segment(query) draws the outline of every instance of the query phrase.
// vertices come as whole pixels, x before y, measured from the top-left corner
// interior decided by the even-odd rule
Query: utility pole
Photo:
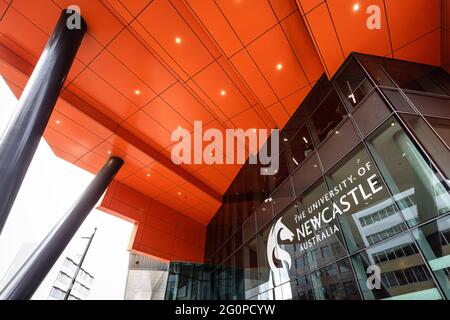
[[[83,237],[83,239],[89,239],[89,240],[81,258],[77,266],[77,268],[72,278],[69,286],[66,292],[63,300],[68,300],[69,297],[77,278],[78,274],[82,267],[82,265],[86,256],[93,239],[98,228],[94,228],[94,231],[90,237]]]

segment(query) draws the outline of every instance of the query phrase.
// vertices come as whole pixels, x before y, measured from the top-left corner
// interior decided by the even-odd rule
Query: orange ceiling
[[[18,97],[21,93],[62,9],[71,4],[78,5],[89,29],[83,41],[45,134],[46,140],[58,156],[95,174],[111,154],[124,158],[125,163],[116,180],[186,215],[203,224],[207,224],[220,205],[220,198],[240,169],[240,165],[175,165],[170,161],[171,132],[179,126],[192,131],[194,119],[203,121],[204,128],[267,128],[282,127],[324,71],[331,77],[351,51],[355,51],[439,65],[441,61],[441,0],[359,0],[361,11],[352,11],[355,0],[183,0],[0,0],[0,72]],[[370,4],[378,4],[382,9],[382,30],[368,30],[365,26],[365,8]]]

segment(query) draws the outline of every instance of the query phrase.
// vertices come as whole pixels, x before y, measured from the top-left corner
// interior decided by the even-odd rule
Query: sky
[[[93,178],[92,174],[66,161],[56,157],[46,141],[42,138],[0,237],[0,285],[11,264],[16,265],[30,254],[71,206]],[[82,252],[88,241],[81,237],[90,236],[96,227],[98,228],[84,263],[83,268],[95,277],[88,299],[123,299],[127,276],[129,252],[127,250],[133,224],[98,210],[94,209],[84,222],[33,297],[33,299],[47,299],[51,288],[66,256],[77,258]],[[14,111],[17,100],[5,82],[0,75],[0,134],[3,132]]]

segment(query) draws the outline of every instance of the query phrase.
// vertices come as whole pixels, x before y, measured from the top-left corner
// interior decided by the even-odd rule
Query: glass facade
[[[449,144],[450,120],[450,76],[440,68],[353,53],[330,82],[324,75],[318,82],[280,133],[280,167],[275,176],[261,176],[258,165],[245,164],[223,197],[223,204],[207,228],[205,260],[208,266],[203,268],[209,283],[201,294],[196,293],[188,298],[207,297],[211,299],[334,299],[448,299],[450,295],[450,167]],[[175,299],[174,292],[182,288],[178,285],[169,288],[166,297]]]

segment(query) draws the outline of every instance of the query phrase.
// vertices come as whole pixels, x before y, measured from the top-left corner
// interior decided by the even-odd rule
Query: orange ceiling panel
[[[0,16],[3,16],[7,9],[8,9],[9,3],[6,2],[2,0],[1,2],[0,0]]]
[[[84,146],[76,141],[70,138],[50,127],[47,127],[44,133],[44,137],[47,142],[50,146],[55,147],[77,159],[81,158],[84,155],[90,150]]]
[[[322,3],[326,1],[327,0],[296,0],[299,5],[299,8],[304,15],[315,8]]]
[[[220,108],[221,108],[228,118],[232,117],[250,106],[248,101],[243,96],[218,63],[213,63],[207,67],[194,77],[194,80],[207,96]]]
[[[226,18],[244,45],[247,45],[276,24],[277,20],[275,15],[268,1],[237,1],[217,0],[216,2],[222,13]]]
[[[230,180],[210,166],[206,166],[193,173],[195,176],[199,177],[203,180],[207,182],[209,184],[217,191],[222,194],[225,192],[231,182]]]
[[[80,111],[70,104],[64,100],[60,98],[56,105],[55,110],[61,113],[72,121],[81,126],[86,130],[88,130],[94,133],[103,140],[108,138],[112,135],[111,131],[90,117]]]
[[[312,88],[308,86],[306,87],[301,89],[295,92],[282,100],[282,104],[283,104],[287,112],[291,115],[297,110],[301,103],[307,95],[311,89]]]
[[[269,0],[269,2],[278,19],[278,20],[282,20],[294,12],[297,11],[297,6],[295,2],[295,0]]]
[[[193,125],[194,121],[203,121],[203,124],[206,124],[213,120],[213,115],[201,104],[199,100],[194,97],[182,84],[176,83],[164,92],[161,96],[167,103]]]
[[[125,20],[126,23],[130,23],[134,17],[135,17],[153,0],[126,0],[126,2],[119,0],[109,0],[104,4],[111,6],[114,11],[119,14],[121,18]]]
[[[324,70],[316,50],[310,38],[307,28],[298,11],[281,21],[281,23],[284,33],[300,63],[301,67],[309,82],[312,82],[319,79],[323,75]]]
[[[148,48],[146,48],[129,30],[124,30],[114,39],[108,47],[112,54],[123,63],[146,84],[158,94],[165,90],[177,80],[174,77],[167,68],[162,65],[155,57]]]
[[[153,145],[161,146],[163,148],[171,144],[171,133],[151,118],[143,111],[138,111],[128,118],[123,125],[125,128],[130,129],[131,127],[133,133],[138,133],[138,136],[144,137],[144,140],[151,140]]]
[[[255,95],[264,106],[268,106],[272,104],[278,100],[273,90],[248,53],[246,49],[242,49],[234,55],[230,60],[238,71],[249,87]]]
[[[289,115],[284,107],[281,103],[278,102],[266,109],[275,121],[280,129],[282,129],[289,119]]]
[[[247,47],[251,56],[258,65],[261,71],[271,84],[273,89],[279,98],[283,98],[298,89],[308,84],[308,81],[299,63],[286,38],[280,25],[277,25]],[[276,68],[280,65],[281,69]]]
[[[211,35],[215,41],[227,56],[231,56],[241,48],[242,44],[222,13],[214,1],[194,0],[187,0],[187,3]]]
[[[129,117],[139,110],[139,108],[120,92],[118,91],[110,84],[89,68],[87,68],[73,81],[73,85],[82,90],[86,94],[93,98],[98,102],[93,104],[96,108],[99,102],[100,104],[99,109],[105,107],[117,117],[123,120]],[[69,86],[69,90],[75,90]],[[87,99],[84,95],[83,99]]]
[[[441,29],[438,29],[433,32],[429,33],[409,44],[401,48],[394,52],[394,58],[403,60],[416,61],[423,63],[434,65],[440,65],[441,61]]]
[[[392,41],[392,45],[394,51],[410,43],[428,33],[435,31],[441,24],[441,1],[437,0],[416,0],[412,1],[404,0],[386,0],[386,5]]]
[[[169,1],[161,0],[155,0],[136,18],[144,27],[158,42],[186,73],[191,76],[195,74],[213,60],[211,55],[200,40],[192,31],[190,27],[183,20]],[[180,39],[180,44],[175,40],[178,38]]]
[[[115,58],[109,51],[105,50],[90,64],[89,68],[98,75],[101,75],[101,78],[113,87],[130,101],[140,108],[143,106],[156,96],[155,92],[142,81],[121,63],[121,61]]]
[[[70,118],[61,113],[56,109],[52,114],[47,126],[59,132],[76,141],[80,144],[89,149],[92,149],[98,145],[104,140],[93,132],[92,132]]]
[[[337,37],[335,29],[329,13],[329,11],[326,3],[322,3],[312,11],[305,16],[306,21],[311,33],[319,53],[325,66],[327,74],[330,75],[334,74],[343,62],[344,61],[344,57],[341,46]]]
[[[380,56],[384,56],[388,54],[392,51],[390,44],[389,31],[386,19],[386,13],[384,9],[384,0],[361,0],[358,2],[361,9],[357,11],[353,11],[353,3],[347,1],[344,5],[341,0],[327,0],[329,10],[345,56],[347,56],[353,51],[365,53],[371,53]],[[381,29],[376,29],[372,30],[366,27],[368,16],[365,9],[371,5],[377,5],[381,10]]]
[[[183,118],[181,114],[176,111],[162,99],[158,97],[154,99],[143,108],[143,110],[146,114],[159,123],[171,133],[179,127],[193,131],[193,123],[189,122]]]
[[[120,123],[126,115],[131,113],[126,114],[121,117],[114,112],[111,108],[104,105],[90,95],[79,88],[73,83],[70,83],[67,87],[61,94],[61,95],[68,103],[72,103],[66,99],[70,98],[84,104],[86,109],[89,109],[90,112],[85,112],[85,114],[91,115],[91,112],[96,114],[100,117],[110,119],[114,123],[114,127],[117,127],[117,123]],[[98,84],[107,90],[114,90],[104,82]],[[98,98],[103,100],[103,102],[107,102],[109,98],[108,96],[102,96]],[[93,73],[89,69],[85,69],[83,73]],[[95,74],[91,74],[90,79],[95,78]],[[84,75],[83,78],[87,79],[86,75]],[[87,85],[86,87],[88,90],[89,88]],[[98,119],[94,120],[98,122]]]
[[[151,198],[154,198],[158,196],[164,192],[159,187],[152,184],[139,177],[136,175],[130,175],[130,176],[123,180],[122,183],[133,189],[138,190],[142,193]]]
[[[19,12],[31,22],[38,27],[47,35],[51,34],[55,26],[55,22],[58,20],[61,10],[53,1],[49,0],[30,1],[28,0],[15,0],[11,2],[11,6]]]
[[[111,143],[113,146],[125,151],[128,154],[146,166],[155,161],[154,159],[144,152],[138,148],[126,141],[126,140],[115,134],[111,136],[110,136],[107,141]]]
[[[24,52],[28,53],[21,57],[31,63],[35,63],[40,55],[48,39],[48,38],[44,32],[36,27],[33,23],[21,14],[14,8],[10,6],[6,13],[4,15],[0,22],[0,33],[7,39],[1,38],[2,43],[8,47],[9,42],[13,42],[17,45],[13,49],[16,52],[26,51]],[[21,49],[15,50],[17,46]]]

